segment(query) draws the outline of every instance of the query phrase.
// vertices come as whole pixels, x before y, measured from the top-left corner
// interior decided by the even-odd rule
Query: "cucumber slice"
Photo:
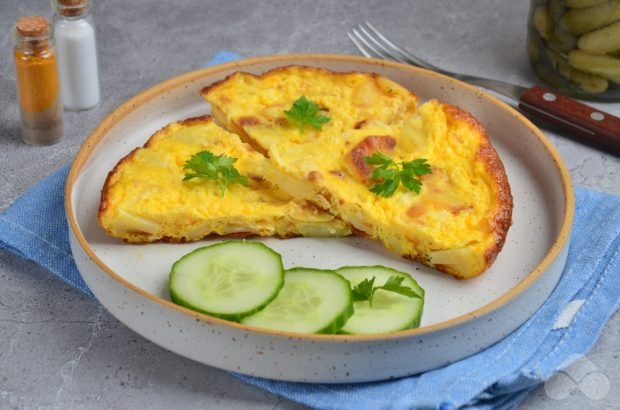
[[[366,301],[360,301],[354,302],[354,314],[341,329],[340,333],[355,334],[365,334],[394,332],[419,326],[422,314],[424,301],[424,291],[410,275],[384,266],[353,266],[340,268],[335,271],[349,280],[353,288],[365,279],[375,278],[374,286],[382,286],[390,277],[395,275],[404,277],[402,284],[414,290],[420,297],[409,298],[409,297],[381,289],[377,290],[374,296],[372,306]]]
[[[285,284],[275,300],[264,309],[257,313],[242,319],[241,323],[254,326],[284,331],[306,333],[336,333],[351,316],[353,312],[351,289],[348,281],[334,271],[303,268],[293,268],[285,272]]]
[[[182,257],[172,267],[169,280],[169,288],[172,301],[187,308],[228,320],[237,321],[262,309],[277,296],[284,283],[284,273],[281,256],[262,243],[231,240],[200,248]]]

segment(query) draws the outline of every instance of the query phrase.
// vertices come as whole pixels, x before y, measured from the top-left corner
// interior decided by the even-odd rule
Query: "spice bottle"
[[[63,136],[62,109],[57,63],[51,27],[47,19],[37,16],[29,16],[18,19],[15,26],[14,35],[15,45],[14,54],[21,121],[22,138],[26,143],[34,145],[48,145],[57,143]]]
[[[100,87],[99,83],[95,31],[90,11],[92,6],[91,0],[52,0],[52,5],[55,12],[53,19],[54,25],[55,37],[59,60],[59,67],[62,95],[64,107],[69,110],[82,110],[91,108],[97,105],[100,99]]]

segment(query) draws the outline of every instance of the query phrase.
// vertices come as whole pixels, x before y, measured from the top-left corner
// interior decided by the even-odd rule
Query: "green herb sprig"
[[[184,163],[184,169],[192,172],[186,173],[182,181],[187,181],[196,178],[204,178],[216,181],[221,191],[221,196],[224,196],[226,190],[229,185],[236,183],[244,186],[248,186],[248,178],[240,174],[233,164],[238,160],[235,158],[229,157],[224,154],[216,155],[209,151],[202,151],[195,154],[188,160]]]
[[[401,183],[409,190],[419,194],[422,186],[422,182],[418,177],[426,174],[430,174],[431,170],[430,166],[424,158],[403,162],[396,162],[381,152],[377,151],[371,156],[364,157],[364,161],[368,164],[377,166],[371,175],[371,179],[380,181],[373,186],[370,191],[382,197],[390,197],[394,194]]]
[[[353,301],[368,301],[372,308],[372,301],[377,290],[381,289],[403,295],[413,299],[415,297],[420,298],[421,296],[416,293],[413,289],[407,286],[403,286],[402,284],[404,277],[396,275],[391,275],[383,286],[374,286],[375,279],[374,275],[371,279],[365,279],[352,289]]]
[[[320,108],[317,103],[310,101],[304,95],[294,102],[290,110],[285,110],[284,113],[289,120],[300,128],[302,133],[307,125],[308,125],[317,130],[321,129],[322,125],[330,121],[330,118],[319,114]]]

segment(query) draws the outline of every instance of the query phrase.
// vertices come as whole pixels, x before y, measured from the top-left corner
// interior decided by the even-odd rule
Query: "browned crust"
[[[240,127],[256,125],[260,124],[260,119],[254,116],[244,116],[246,117],[241,117],[237,119],[237,123]]]
[[[128,161],[141,149],[148,148],[156,136],[166,131],[170,127],[175,124],[186,125],[193,125],[201,123],[207,123],[213,120],[210,115],[202,115],[181,120],[177,122],[166,125],[151,135],[142,147],[135,148],[122,158],[107,175],[101,191],[101,196],[97,219],[100,225],[107,231],[102,222],[103,216],[107,210],[110,203],[109,198],[109,191],[111,187],[113,177],[118,173],[121,166]]]
[[[355,175],[365,182],[367,182],[371,175],[373,170],[372,166],[366,162],[365,158],[373,155],[374,153],[379,152],[386,153],[392,150],[396,144],[396,140],[391,135],[369,135],[361,141],[351,150],[347,156],[350,165]]]
[[[443,103],[443,109],[449,123],[452,121],[464,122],[474,129],[481,136],[482,141],[476,153],[476,157],[479,162],[483,164],[494,182],[495,200],[496,207],[493,214],[488,219],[490,228],[495,236],[495,240],[492,247],[487,250],[485,254],[487,268],[492,264],[503,247],[506,240],[507,233],[512,223],[513,198],[507,176],[502,162],[497,152],[490,142],[486,130],[482,124],[471,114],[454,105]]]
[[[320,172],[316,171],[310,171],[307,176],[307,180],[312,183],[323,180],[322,179],[322,176]]]
[[[123,242],[138,245],[154,243],[168,243],[179,244],[193,242],[200,240],[219,238],[231,238],[244,239],[261,237],[265,236],[252,232],[236,232],[225,234],[209,233],[202,237],[195,239],[190,239],[179,237],[164,236],[155,240],[146,237],[144,240],[129,240],[125,238],[120,238]],[[274,237],[280,239],[288,239],[303,236],[300,234],[288,233],[284,235],[275,234],[268,237]]]
[[[107,210],[110,202],[108,197],[112,182],[112,179],[118,171],[120,166],[125,162],[132,158],[135,153],[141,148],[135,148],[119,161],[112,170],[108,173],[101,191],[101,197],[100,204],[98,212],[98,221],[101,226],[105,229],[105,227],[102,222],[103,215]]]
[[[368,122],[367,119],[362,119],[364,120],[359,121],[354,125],[354,129],[358,130],[366,126]]]
[[[227,82],[233,77],[239,74],[251,76],[257,79],[262,79],[269,76],[278,74],[292,70],[303,70],[330,75],[339,75],[344,76],[354,74],[361,74],[366,75],[374,79],[381,77],[379,74],[361,71],[345,71],[347,72],[332,71],[324,68],[301,65],[289,65],[285,66],[277,67],[260,74],[256,74],[240,71],[232,73],[221,80],[215,82],[203,88],[200,93],[204,97],[220,86]],[[410,95],[417,100],[420,98],[414,92],[407,90]],[[401,86],[405,90],[407,89]]]
[[[211,121],[212,121],[212,116],[207,114],[205,114],[205,115],[187,118],[188,119],[181,120],[175,123],[182,125],[193,125],[203,123],[207,123]],[[169,125],[173,124],[169,124],[161,129],[160,131],[166,129]]]
[[[255,140],[249,136],[243,127],[243,125],[257,125],[253,120],[252,124],[248,124],[246,119],[245,124],[232,121],[228,124],[225,118],[225,114],[218,109],[218,107],[211,107],[213,116],[218,121],[221,126],[229,132],[236,134],[244,143],[248,144],[251,148],[268,158],[269,156],[267,151],[261,146]]]

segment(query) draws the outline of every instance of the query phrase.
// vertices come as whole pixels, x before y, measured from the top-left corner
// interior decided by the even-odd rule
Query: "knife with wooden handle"
[[[569,131],[574,135],[578,136],[585,141],[590,142],[617,156],[620,156],[620,118],[587,105],[547,88],[539,86],[533,86],[525,91],[520,97],[518,102],[520,110],[535,117],[540,118]]]

